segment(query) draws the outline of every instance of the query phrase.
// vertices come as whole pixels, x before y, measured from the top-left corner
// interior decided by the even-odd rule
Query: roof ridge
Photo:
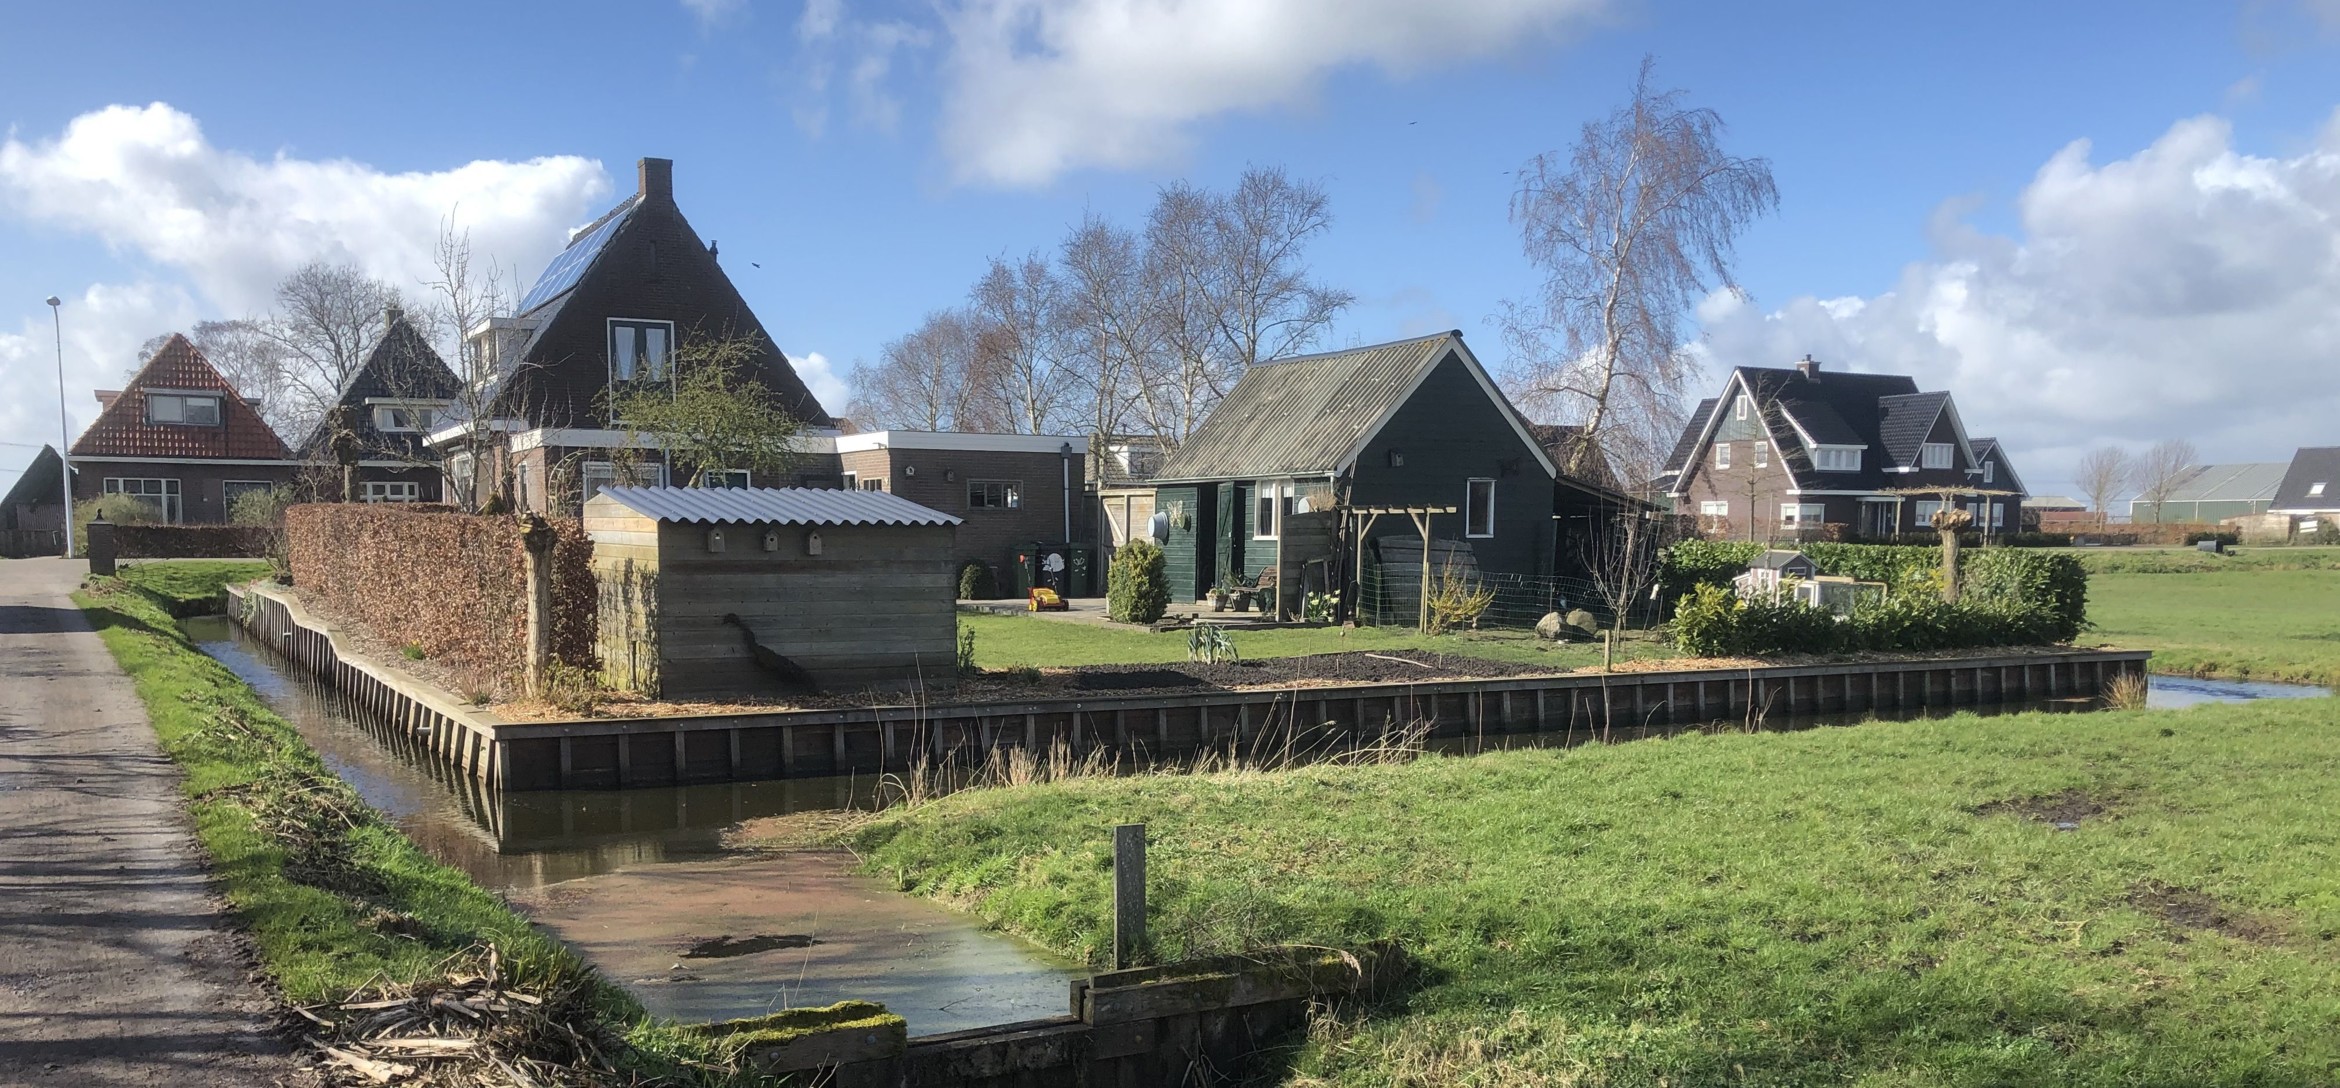
[[[1390,348],[1420,342],[1450,338],[1459,340],[1463,337],[1459,329],[1377,343],[1292,356],[1284,356],[1252,362],[1250,366],[1265,366],[1316,360],[1330,357]]]

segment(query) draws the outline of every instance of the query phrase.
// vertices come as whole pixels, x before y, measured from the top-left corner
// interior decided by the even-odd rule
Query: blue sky
[[[1971,427],[2005,437],[2035,492],[2064,488],[2070,460],[2090,444],[2189,437],[2215,460],[2285,460],[2293,445],[2339,443],[2340,297],[2340,3],[1891,5],[1455,0],[1431,7],[1386,0],[955,0],[910,4],[647,0],[626,4],[311,5],[49,4],[13,12],[0,116],[0,488],[56,430],[46,295],[65,296],[68,405],[77,432],[150,334],[259,307],[275,277],[307,255],[356,261],[411,286],[440,219],[451,209],[527,280],[573,227],[629,189],[638,155],[675,158],[679,200],[787,352],[836,375],[965,290],[988,256],[1053,245],[1086,210],[1133,223],[1163,182],[1227,183],[1246,163],[1276,164],[1326,184],[1338,222],[1310,254],[1317,276],[1359,295],[1334,344],[1458,327],[1500,369],[1495,312],[1536,285],[1506,214],[1513,170],[1619,103],[1644,52],[1659,57],[1661,79],[1723,113],[1734,150],[1772,160],[1782,207],[1743,239],[1738,270],[1752,300],[1701,308],[1709,365],[1776,364],[1803,354],[1953,390]]]

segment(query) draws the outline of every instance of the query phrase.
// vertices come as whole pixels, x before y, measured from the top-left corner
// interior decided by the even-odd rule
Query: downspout
[[[1070,482],[1069,467],[1073,448],[1068,440],[1060,446],[1063,501],[1063,541],[1069,545],[1073,542],[1072,531],[1072,505],[1070,497]]]

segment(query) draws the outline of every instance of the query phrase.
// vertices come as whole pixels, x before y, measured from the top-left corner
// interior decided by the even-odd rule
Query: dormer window
[[[388,432],[427,432],[434,428],[436,417],[436,409],[428,406],[402,406],[378,405],[374,408],[374,423],[377,430]]]
[[[215,394],[150,393],[146,395],[146,418],[148,423],[200,426],[219,426],[221,422],[221,398]]]
[[[1952,467],[1952,446],[1948,443],[1925,443],[1921,449],[1920,463],[1922,468],[1931,470],[1936,469],[1947,469]]]
[[[1813,462],[1815,470],[1833,472],[1855,472],[1861,469],[1862,446],[1818,446],[1813,451]]]
[[[666,381],[670,375],[673,340],[672,322],[611,319],[609,323],[610,334],[609,357],[612,384],[625,384]]]

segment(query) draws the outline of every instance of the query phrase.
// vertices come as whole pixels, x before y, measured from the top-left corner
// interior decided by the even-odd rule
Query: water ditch
[[[187,620],[188,633],[285,715],[337,773],[433,856],[498,891],[632,992],[656,1015],[682,1020],[720,1019],[851,998],[884,1001],[921,1036],[1061,1014],[1069,981],[1085,972],[1031,945],[982,930],[965,917],[854,874],[846,857],[829,853],[740,854],[725,849],[724,831],[746,820],[801,812],[871,807],[879,784],[870,777],[792,779],[614,790],[490,792],[465,775],[396,752],[362,728],[335,694],[260,646],[223,617]],[[2153,676],[2148,705],[2166,707],[2333,694],[2320,687]],[[1904,713],[1782,716],[1739,724],[1773,731],[1877,719],[2097,708],[2093,698],[2016,705],[1924,708]],[[1592,732],[1554,732],[1432,740],[1430,749],[1459,755],[1494,747],[1559,747],[1602,739]],[[1618,729],[1618,740],[1680,728]]]

